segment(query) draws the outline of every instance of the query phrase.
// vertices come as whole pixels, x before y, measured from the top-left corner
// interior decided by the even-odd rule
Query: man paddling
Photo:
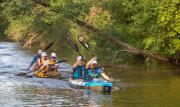
[[[41,56],[42,57],[38,59],[36,65],[34,67],[34,71],[38,70],[38,72],[42,71],[43,70],[47,70],[48,68],[49,60],[47,56],[47,53],[46,52],[42,52]]]
[[[49,63],[50,67],[49,70],[57,70],[57,69],[59,65],[55,63],[57,63],[57,58],[56,53],[52,52],[54,53],[51,53],[51,58],[50,56]]]
[[[78,56],[76,61],[73,65],[72,67],[73,69],[73,74],[72,75],[73,79],[80,79],[84,78],[84,73],[86,69],[86,66],[84,62],[84,58],[82,56]]]
[[[48,69],[44,72],[44,75],[51,77],[55,77],[60,76],[60,72],[58,70],[59,64],[58,66],[56,53],[52,52],[54,53],[51,53],[51,57],[50,57],[48,65]]]
[[[33,58],[33,59],[30,64],[28,68],[30,70],[33,64],[36,63],[39,58],[41,58],[42,50],[38,50],[38,52]]]
[[[97,67],[97,61],[95,59],[97,58],[91,60],[87,63],[86,68],[88,77],[88,81],[94,80],[92,79],[95,78],[100,78],[101,77],[105,79],[105,80],[112,81],[111,78],[104,73],[101,68]]]
[[[49,60],[47,56],[47,55],[44,51],[42,54],[42,58],[38,60],[39,65],[38,63],[37,67],[41,67],[37,70],[36,69],[35,75],[38,77],[43,78],[52,77],[56,77],[60,76],[60,74],[57,69],[58,67],[58,65],[56,53],[51,53],[51,56]]]

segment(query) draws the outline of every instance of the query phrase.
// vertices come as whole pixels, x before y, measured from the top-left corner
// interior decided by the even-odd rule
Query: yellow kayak
[[[60,76],[60,73],[56,70],[52,71],[50,71],[46,73],[43,71],[42,71],[35,73],[35,76],[41,78],[47,78],[56,77]]]

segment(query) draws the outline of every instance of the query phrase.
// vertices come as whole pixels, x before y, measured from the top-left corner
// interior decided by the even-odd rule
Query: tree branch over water
[[[106,32],[102,31],[99,29],[79,19],[72,16],[73,17],[64,17],[67,19],[73,22],[74,23],[78,24],[78,25],[91,31],[96,33],[98,35],[104,37],[106,40],[113,41],[111,42],[121,47],[137,54],[142,54],[149,57],[154,58],[161,61],[168,62],[175,64],[179,64],[180,61],[176,59],[167,57],[157,54],[152,53],[152,52],[137,48],[125,42],[124,42],[118,38],[117,38],[114,36]],[[38,4],[47,8],[47,7],[51,7],[50,5],[44,2],[42,1],[44,0],[31,0],[34,2]],[[51,10],[57,13],[59,13],[59,12],[55,10]]]

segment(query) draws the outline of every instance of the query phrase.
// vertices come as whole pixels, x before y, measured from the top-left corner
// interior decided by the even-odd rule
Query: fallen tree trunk
[[[82,26],[82,27],[92,31],[96,33],[100,36],[102,36],[116,44],[122,47],[123,48],[127,49],[128,50],[136,52],[136,54],[142,54],[156,59],[169,62],[170,61],[169,58],[159,55],[155,54],[152,53],[144,50],[139,49],[128,44],[124,42],[119,39],[118,39],[111,35],[109,35],[104,32],[103,32],[96,28],[92,26],[87,24],[87,23],[84,22],[79,20],[80,19],[73,19],[73,22],[77,23],[77,24]]]
[[[137,54],[141,54],[149,57],[154,58],[161,61],[168,62],[175,64],[179,64],[180,61],[176,59],[172,58],[171,58],[157,54],[155,54],[151,52],[137,48],[132,46],[125,42],[124,42],[118,38],[116,38],[116,37],[106,33],[107,32],[104,32],[98,29],[93,26],[92,26],[87,23],[76,18],[70,17],[72,18],[66,18],[69,20],[79,25],[80,26],[89,30],[96,33],[98,35],[103,37],[108,40],[113,41],[111,42],[121,47],[130,51],[136,52],[134,53]],[[41,0],[31,0],[34,2],[42,6],[46,7],[50,7],[50,5],[45,3]],[[59,13],[57,11],[53,10],[52,11]]]

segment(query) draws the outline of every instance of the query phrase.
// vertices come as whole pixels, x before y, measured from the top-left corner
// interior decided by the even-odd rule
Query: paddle
[[[78,40],[84,48],[88,50],[89,52],[90,50],[90,46],[86,39],[82,36],[78,36]]]
[[[23,72],[16,75],[17,76],[25,76],[33,71],[28,71],[30,72]]]
[[[54,42],[52,42],[44,48],[44,51],[46,51],[51,47],[53,46]],[[17,76],[25,76],[30,73],[34,71],[28,71],[30,72],[22,73],[17,74]],[[28,68],[28,70],[29,70],[29,69]]]
[[[79,50],[79,47],[77,45],[69,35],[67,33],[66,39],[67,37],[67,41],[72,48],[81,56],[82,56]]]
[[[71,47],[78,53],[82,56],[79,51],[79,49],[77,45],[68,34],[67,36],[67,40]],[[79,36],[78,39],[78,40],[83,46],[83,47],[89,51],[90,51],[90,47],[88,42],[87,41],[83,36]],[[93,62],[91,61],[93,61],[97,59],[98,58],[94,56],[91,60],[87,62],[86,60],[88,66],[89,65]]]
[[[17,74],[17,76],[28,76],[26,75],[32,72],[35,72],[33,71],[28,71],[30,72],[22,73]],[[66,62],[66,60],[62,60],[57,62],[54,64],[63,63],[61,62]],[[48,65],[51,66],[53,65]]]
[[[63,63],[61,62],[66,62],[68,60],[63,60],[65,59],[58,61],[54,64]],[[49,64],[49,66],[55,65],[53,64]]]
[[[90,51],[90,46],[88,42],[84,36],[78,36],[78,40],[83,47],[90,52],[90,53],[94,58],[95,54]]]
[[[67,33],[67,40],[70,46],[81,56],[82,56],[84,61],[87,62],[87,61],[80,52],[79,49],[79,47],[77,45],[69,35]]]
[[[67,36],[67,40],[71,47],[81,56],[83,55],[81,53],[80,55],[79,49],[77,45],[68,34]],[[79,42],[83,45],[83,47],[89,51],[90,51],[90,47],[89,44],[86,39],[82,36],[80,37],[82,38],[78,38]],[[104,72],[103,71],[104,75],[108,76],[111,80],[110,82],[111,82],[117,87],[118,87],[116,83],[114,81],[112,77],[108,75]],[[86,64],[91,63],[93,62],[91,60],[95,60],[98,58],[94,56],[94,54],[91,55],[94,57]],[[86,59],[85,61],[87,62]]]
[[[78,39],[80,43],[83,47],[85,47],[86,50],[90,51],[90,47],[88,42],[83,36],[79,36]],[[104,72],[103,72],[105,77],[105,75],[108,76],[111,80],[110,81],[117,87],[119,86],[115,83],[113,78],[111,78],[113,77],[109,75]],[[94,56],[94,54],[91,55]]]
[[[55,44],[53,43],[55,42],[51,42],[48,46],[45,47],[44,51],[46,51]]]

